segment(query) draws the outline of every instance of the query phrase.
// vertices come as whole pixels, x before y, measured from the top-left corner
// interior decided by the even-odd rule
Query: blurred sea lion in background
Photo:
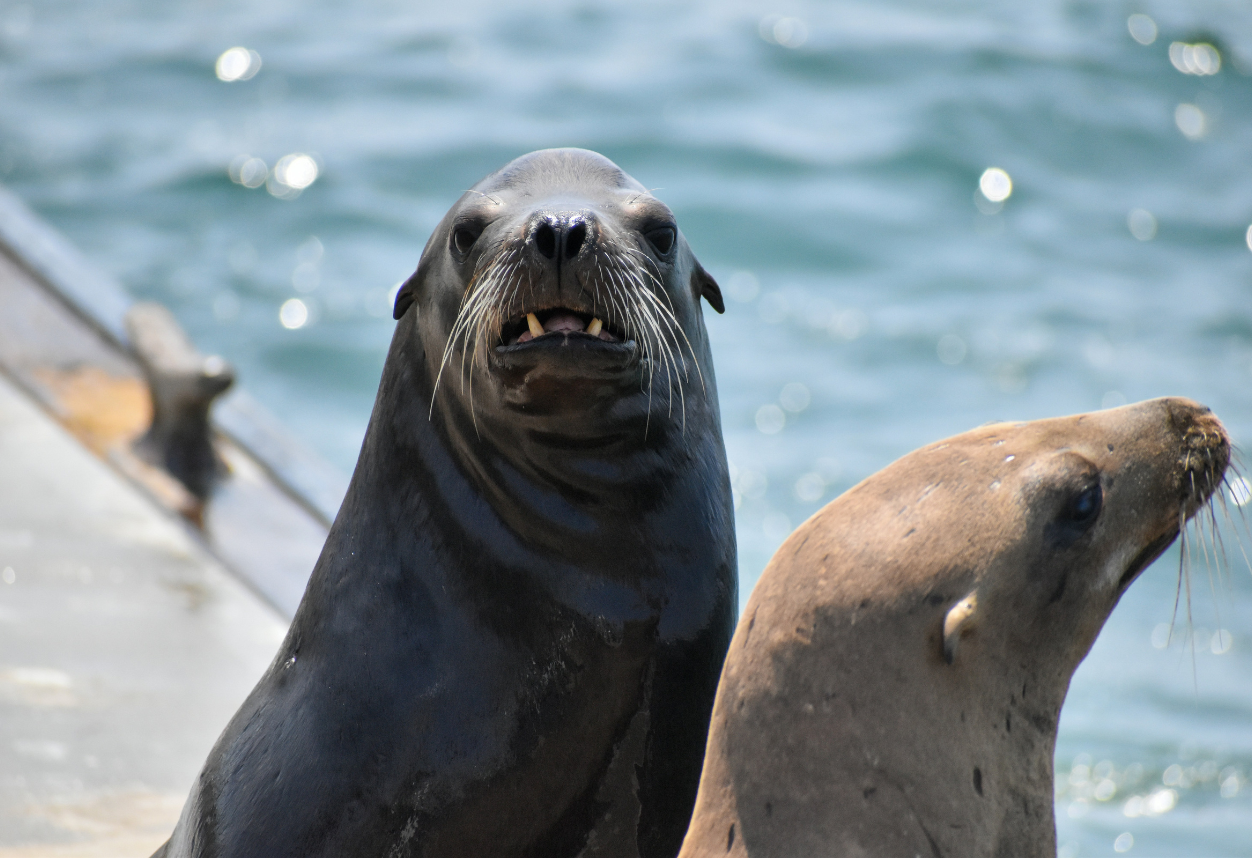
[[[733,508],[701,296],[722,312],[719,288],[696,260],[668,208],[604,156],[564,148],[523,155],[466,192],[437,227],[396,303],[397,326],[353,480],[279,654],[212,750],[171,839],[158,856],[371,856],[614,856],[672,858],[681,844],[697,789],[711,705],[737,607]]]
[[[716,856],[1033,856],[1054,858],[1053,761],[1058,719],[1071,677],[1127,586],[1170,545],[1222,482],[1231,454],[1226,431],[1208,409],[1189,400],[1170,398],[1065,418],[989,425],[915,451],[854,487],[822,509],[788,537],[761,576],[737,628],[720,683],[695,814],[681,854],[685,858]]]

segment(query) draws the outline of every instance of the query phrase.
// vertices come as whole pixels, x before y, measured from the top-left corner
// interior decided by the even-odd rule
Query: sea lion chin
[[[669,209],[606,158],[583,150],[547,150],[519,158],[466,192],[437,227],[394,306],[398,322],[353,480],[287,636],[273,664],[218,740],[162,854],[169,856],[674,856],[681,843],[695,795],[716,682],[733,627],[736,596],[733,509],[701,298],[722,309],[717,286],[694,258]]]
[[[696,810],[680,857],[838,855],[1056,856],[1052,763],[1058,720],[1071,677],[1125,589],[1174,539],[1220,485],[1231,455],[1227,434],[1207,408],[1185,399],[1159,399],[1113,410],[1026,423],[989,425],[915,451],[846,492],[799,527],[781,546],[754,589],[732,642],[718,692]]]

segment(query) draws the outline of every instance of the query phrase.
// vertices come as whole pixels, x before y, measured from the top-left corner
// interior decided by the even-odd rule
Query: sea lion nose
[[[1184,498],[1184,511],[1189,514],[1207,501],[1223,482],[1231,457],[1231,444],[1227,430],[1209,408],[1197,402],[1182,398],[1168,398],[1161,401],[1167,411],[1172,429],[1180,444],[1179,456],[1182,467],[1180,481]]]
[[[547,259],[574,259],[586,243],[590,231],[594,226],[594,219],[588,212],[573,212],[569,213],[549,214],[538,218],[532,226],[531,239],[539,253]]]

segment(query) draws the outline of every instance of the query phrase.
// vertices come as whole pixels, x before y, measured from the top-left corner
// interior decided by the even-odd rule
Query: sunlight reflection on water
[[[1251,175],[1245,168],[1252,131],[1252,11],[1226,2],[1113,4],[998,2],[939,7],[902,3],[715,4],[668,7],[562,1],[536,8],[484,1],[469,9],[385,4],[352,10],[321,2],[130,3],[121,11],[80,0],[0,7],[0,176],[140,297],[167,302],[204,349],[227,355],[247,388],[345,471],[354,463],[391,331],[390,308],[432,228],[467,186],[521,152],[549,145],[586,145],[615,159],[673,208],[686,238],[727,295],[726,315],[707,314],[737,514],[743,596],[786,533],[831,498],[912,448],[989,421],[1070,413],[1165,394],[1190,395],[1213,407],[1244,445],[1252,434]],[[1155,646],[1176,594],[1177,553],[1169,554],[1129,590],[1073,683],[1058,745],[1058,784],[1082,752],[1113,767],[1059,807],[1062,851],[1107,855],[1123,833],[1134,838],[1130,854],[1233,853],[1252,810],[1246,779],[1252,768],[1251,576],[1235,566],[1210,595],[1203,570],[1195,575],[1195,675],[1188,648]],[[1122,812],[1163,789],[1177,792],[1176,805],[1160,814]],[[1198,772],[1187,787],[1160,782],[1173,764]],[[1247,504],[1248,483],[1233,479],[1231,500]]]

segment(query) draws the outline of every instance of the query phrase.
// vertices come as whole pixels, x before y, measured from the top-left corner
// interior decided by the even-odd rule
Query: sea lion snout
[[[1126,508],[1116,528],[1126,533],[1134,533],[1137,525],[1146,528],[1139,537],[1144,551],[1150,554],[1142,563],[1131,563],[1118,581],[1118,592],[1173,541],[1187,521],[1206,505],[1223,482],[1233,454],[1229,436],[1221,421],[1206,406],[1189,399],[1170,396],[1093,414],[1096,438],[1108,451],[1099,450],[1104,481],[1123,496],[1119,506]],[[1158,544],[1160,549],[1149,553],[1150,546]]]
[[[1181,438],[1180,463],[1182,467],[1181,490],[1184,516],[1190,517],[1207,501],[1220,485],[1231,459],[1231,447],[1228,434],[1220,421],[1207,407],[1189,400],[1172,399],[1166,401],[1172,422]]]

